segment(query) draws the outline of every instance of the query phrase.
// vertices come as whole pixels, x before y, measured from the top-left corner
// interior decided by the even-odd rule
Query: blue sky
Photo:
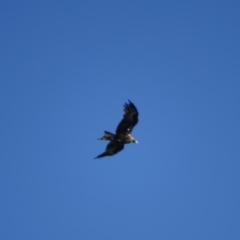
[[[1,196],[0,201],[0,238],[5,240],[80,239],[85,240],[162,239],[167,240],[240,239],[240,190],[240,161],[240,126],[239,96],[240,84],[240,1],[60,1],[14,1],[2,1],[0,11],[1,46],[0,63],[1,148],[0,153],[1,164],[0,169]],[[106,142],[96,140],[106,130],[114,132],[123,115],[123,104],[129,99],[136,105],[140,114],[140,120],[133,133],[140,143],[128,145],[117,155],[97,160],[92,159],[105,150]]]

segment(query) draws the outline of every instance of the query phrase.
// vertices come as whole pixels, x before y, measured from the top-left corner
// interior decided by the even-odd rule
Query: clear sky
[[[109,1],[30,1],[2,0],[0,11],[1,47],[0,62],[0,144],[0,239],[5,240],[76,240],[148,240],[214,240],[240,240],[240,107],[240,1],[171,1]],[[114,132],[123,114],[123,104],[129,99],[136,105],[140,114],[139,124],[134,128],[133,135],[140,143],[127,145],[123,151],[114,156],[96,160],[92,159],[105,150],[106,142],[96,140],[106,130]]]

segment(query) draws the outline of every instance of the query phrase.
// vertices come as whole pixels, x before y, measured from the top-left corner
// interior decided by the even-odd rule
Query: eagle
[[[107,131],[104,131],[104,135],[100,138],[97,139],[100,140],[105,140],[110,141],[107,146],[104,152],[96,157],[95,159],[97,158],[101,158],[107,156],[111,156],[119,152],[124,149],[124,145],[126,144],[133,143],[138,143],[138,142],[131,134],[132,131],[136,124],[138,123],[139,119],[139,114],[137,109],[135,105],[129,100],[127,101],[129,102],[124,104],[124,113],[123,118],[117,126],[115,134],[112,133]]]

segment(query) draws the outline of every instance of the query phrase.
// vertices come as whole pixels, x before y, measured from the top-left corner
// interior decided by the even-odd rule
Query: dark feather
[[[125,103],[124,108],[124,114],[123,118],[119,124],[116,130],[117,135],[118,134],[131,133],[134,127],[138,122],[138,111],[134,104],[129,100],[128,99],[129,103]]]
[[[98,140],[106,140],[111,142],[107,145],[105,152],[104,152],[96,157],[95,159],[97,158],[101,158],[107,156],[111,156],[117,153],[122,150],[123,150],[125,144],[133,143],[137,143],[137,141],[131,134],[132,131],[134,127],[138,122],[138,111],[134,104],[129,100],[128,99],[129,103],[124,103],[124,115],[116,130],[116,134],[113,134],[107,131],[104,131],[104,135]]]
[[[111,141],[107,146],[105,152],[99,155],[95,158],[93,159],[100,158],[107,156],[111,156],[117,153],[123,149],[124,148],[124,144],[123,143],[116,140],[117,141],[113,140],[115,141]]]
[[[107,131],[104,131],[104,135],[100,138],[97,139],[100,140],[107,140],[112,141],[113,139],[114,141],[115,135]]]

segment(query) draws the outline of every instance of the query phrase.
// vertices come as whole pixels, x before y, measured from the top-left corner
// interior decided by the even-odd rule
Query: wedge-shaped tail
[[[115,136],[115,135],[107,131],[104,131],[104,135],[100,138],[97,139],[100,140],[104,140],[113,141]]]
[[[97,139],[101,140],[105,140],[110,141],[107,146],[105,152],[97,156],[96,158],[101,158],[107,156],[111,156],[117,153],[123,149],[124,148],[124,144],[133,143],[137,143],[137,141],[131,134],[133,130],[133,129],[137,124],[139,120],[139,113],[135,105],[129,100],[127,101],[129,102],[124,104],[124,114],[122,119],[118,125],[116,129],[115,134],[112,133],[107,131],[104,131],[104,135],[100,138]]]

